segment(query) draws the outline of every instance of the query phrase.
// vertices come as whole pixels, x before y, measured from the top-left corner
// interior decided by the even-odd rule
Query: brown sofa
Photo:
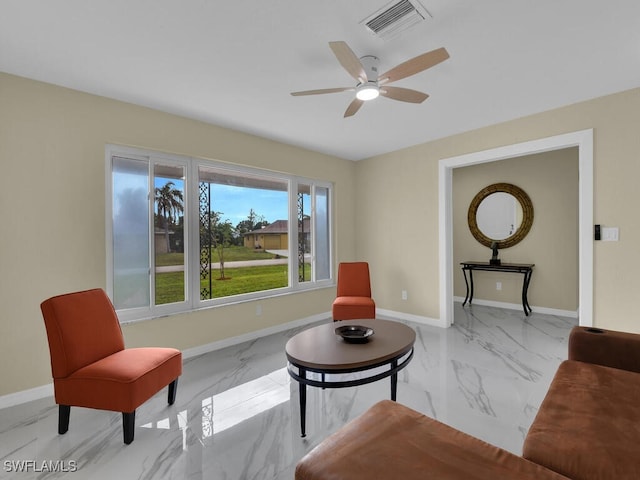
[[[589,328],[577,327],[572,330],[569,341],[569,358],[560,365],[525,440],[522,457],[512,454],[394,402],[382,401],[326,439],[299,462],[296,469],[295,480],[366,479],[535,479],[539,480],[640,479],[640,335]]]

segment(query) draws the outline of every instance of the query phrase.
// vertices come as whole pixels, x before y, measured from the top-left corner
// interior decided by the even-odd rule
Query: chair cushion
[[[342,296],[335,299],[332,306],[333,320],[369,319],[375,319],[375,303],[373,299],[369,297]]]
[[[178,377],[182,371],[182,356],[180,351],[172,348],[132,348],[125,349],[78,370],[68,377],[54,380],[56,403],[65,405],[78,406],[122,412],[131,412],[160,390]]]
[[[640,479],[640,456],[637,449],[640,444],[640,410],[637,405],[640,398],[640,374],[614,368],[569,360],[560,365],[526,438],[523,449],[524,457],[577,480],[586,479]]]
[[[567,480],[565,477],[457,430],[392,401],[386,400],[376,404],[361,416],[348,424],[326,439],[302,459],[296,466],[295,480],[324,480],[421,479],[448,480],[452,479],[469,480]]]

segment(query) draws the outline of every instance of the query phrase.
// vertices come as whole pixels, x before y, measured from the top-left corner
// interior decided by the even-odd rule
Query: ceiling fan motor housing
[[[362,83],[366,83],[375,82],[377,85],[378,75],[378,67],[379,61],[378,57],[368,55],[360,58],[360,60],[367,76],[367,81]]]
[[[360,61],[365,71],[367,78],[356,86],[356,97],[359,99],[364,101],[373,99],[379,96],[378,75],[378,67],[379,59],[374,56],[365,56],[360,58]]]

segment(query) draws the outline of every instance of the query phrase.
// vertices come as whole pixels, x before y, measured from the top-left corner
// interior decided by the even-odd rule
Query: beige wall
[[[110,143],[134,146],[255,166],[335,182],[335,237],[338,259],[351,259],[355,254],[354,223],[354,163],[275,142],[136,106],[0,73],[0,163],[3,182],[0,191],[0,206],[2,210],[0,245],[0,364],[1,373],[0,396],[50,383],[49,355],[44,326],[39,309],[39,302],[55,294],[89,288],[106,286],[105,233],[105,144]],[[166,345],[184,349],[329,311],[336,289],[327,289],[262,300],[262,316],[256,316],[255,303],[216,308],[137,323],[123,327],[127,346]]]
[[[637,129],[640,124],[640,88],[604,97],[445,138],[358,162],[356,174],[356,224],[359,241],[357,245],[358,259],[371,261],[372,288],[377,304],[382,308],[433,318],[439,318],[438,221],[438,160],[488,149],[586,129],[594,128],[594,221],[605,226],[620,227],[620,242],[594,242],[594,324],[601,327],[640,332],[636,299],[640,283],[635,267],[640,264],[640,225],[636,213],[636,206],[640,201],[640,191],[637,180],[640,176],[640,136]],[[401,289],[408,290],[408,301],[401,300]]]
[[[467,218],[469,206],[475,195],[486,186],[499,182],[511,183],[523,189],[530,196],[534,210],[534,222],[528,235],[517,245],[499,251],[499,257],[503,262],[536,264],[529,290],[529,303],[533,306],[576,312],[578,304],[578,148],[574,147],[560,150],[454,169],[452,186],[453,222],[454,295],[464,297],[466,292],[464,278],[457,266],[463,261],[489,261],[492,251],[475,240],[469,229]],[[522,274],[479,272],[474,275],[474,299],[521,304]],[[502,291],[496,291],[496,282],[502,282]]]

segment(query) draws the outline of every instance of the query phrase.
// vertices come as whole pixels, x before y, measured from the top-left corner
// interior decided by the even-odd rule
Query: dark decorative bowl
[[[352,343],[364,343],[368,342],[369,338],[374,334],[374,330],[369,327],[357,325],[350,325],[346,326],[342,326],[335,329],[335,333],[343,338],[345,342]]]

